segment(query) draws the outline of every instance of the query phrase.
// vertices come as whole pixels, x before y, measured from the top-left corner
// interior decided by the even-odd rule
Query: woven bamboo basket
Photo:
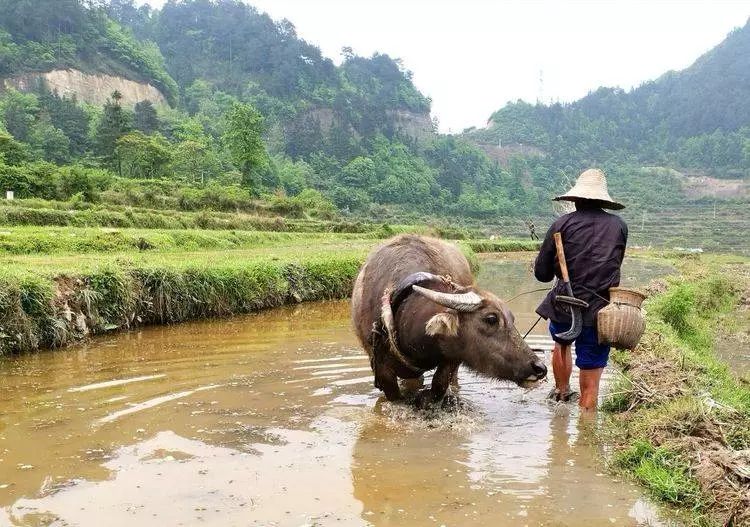
[[[620,349],[634,349],[642,337],[645,327],[645,318],[641,310],[641,305],[646,296],[638,291],[617,287],[609,289],[610,295],[610,304],[598,312],[597,319],[598,338],[600,344],[608,344]]]

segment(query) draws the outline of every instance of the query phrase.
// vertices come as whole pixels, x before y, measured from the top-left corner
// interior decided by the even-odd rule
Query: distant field
[[[672,207],[657,211],[631,212],[623,214],[630,226],[631,244],[649,246],[697,248],[717,252],[733,252],[746,255],[750,254],[750,203],[731,203],[716,201],[716,207],[711,203],[694,203],[678,207]]]
[[[648,247],[672,249],[676,247],[689,248],[699,248],[709,252],[728,252],[746,255],[750,255],[750,203],[717,201],[715,211],[713,203],[690,203],[677,207],[666,207],[661,210],[642,210],[634,205],[616,213],[625,219],[629,226],[629,244]],[[494,234],[504,237],[529,238],[529,231],[522,218],[503,218],[497,220],[489,221],[479,227],[486,236]],[[547,216],[535,216],[530,218],[535,223],[537,236],[543,237],[547,229],[556,217],[551,213]]]
[[[339,244],[348,240],[374,240],[379,237],[377,232],[360,234],[316,232],[310,233],[238,230],[234,231],[186,229],[132,229],[61,227],[0,227],[0,255],[71,254],[82,254],[102,252],[134,253],[212,251],[246,249],[256,249],[264,247],[290,247],[314,245],[319,247],[330,244]]]

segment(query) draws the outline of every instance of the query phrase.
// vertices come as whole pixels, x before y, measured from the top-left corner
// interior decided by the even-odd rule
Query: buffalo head
[[[442,292],[415,285],[413,291],[444,308],[429,318],[425,327],[426,334],[438,340],[445,356],[461,361],[473,370],[492,378],[510,380],[520,385],[525,386],[545,378],[547,371],[546,366],[528,346],[515,327],[513,314],[501,300],[491,293],[469,287],[461,288],[456,292]]]

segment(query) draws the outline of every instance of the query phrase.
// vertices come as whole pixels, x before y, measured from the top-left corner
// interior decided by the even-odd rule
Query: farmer
[[[618,216],[606,212],[602,209],[621,209],[625,206],[613,200],[609,195],[605,175],[600,169],[588,169],[581,174],[573,187],[567,193],[553,199],[574,202],[576,210],[557,219],[547,232],[534,266],[535,277],[542,282],[548,282],[561,275],[553,235],[559,231],[563,241],[565,255],[574,297],[588,302],[589,308],[581,308],[584,326],[576,340],[576,365],[580,371],[580,396],[570,388],[570,379],[572,371],[571,342],[560,339],[554,335],[571,329],[571,316],[566,306],[555,301],[556,296],[567,294],[560,279],[537,309],[537,313],[549,321],[549,330],[555,342],[552,359],[555,387],[548,395],[551,400],[568,402],[579,398],[579,406],[586,410],[596,410],[601,374],[607,364],[610,348],[598,343],[596,316],[599,310],[606,306],[609,296],[608,289],[619,285],[620,269],[624,256],[628,233],[627,224]]]
[[[538,240],[539,238],[536,232],[536,227],[533,221],[529,219],[525,221],[526,225],[529,230],[531,240]]]

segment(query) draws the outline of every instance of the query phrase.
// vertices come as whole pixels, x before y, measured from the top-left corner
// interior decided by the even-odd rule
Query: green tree
[[[156,109],[148,99],[137,103],[134,108],[134,128],[148,135],[153,133],[159,129],[159,121]]]
[[[295,161],[283,156],[275,156],[272,160],[279,182],[288,195],[293,196],[297,195],[310,186],[310,182],[314,179],[314,172],[311,166],[303,160]]]
[[[262,137],[264,122],[262,115],[253,107],[247,104],[236,103],[226,116],[225,132],[222,138],[224,144],[231,154],[232,160],[243,175],[243,184],[255,192],[259,191],[262,184],[263,169],[268,166],[268,157]]]
[[[106,164],[116,167],[118,159],[115,153],[118,139],[127,133],[132,129],[132,119],[130,115],[121,105],[122,96],[119,92],[115,91],[104,105],[103,112],[95,136],[97,154],[101,156]]]
[[[30,133],[29,143],[37,158],[38,157],[58,164],[62,164],[70,161],[70,141],[63,131],[53,125],[50,120],[48,115],[44,114],[33,126]]]
[[[0,29],[0,74],[10,74],[17,70],[17,61],[19,60],[20,52],[19,46],[13,41],[10,34]]]
[[[345,165],[340,174],[340,182],[343,186],[363,190],[369,189],[374,182],[376,177],[375,164],[371,158],[359,156],[355,158],[346,165]]]
[[[31,130],[36,120],[39,109],[39,102],[37,97],[33,94],[20,92],[14,89],[9,89],[0,103],[0,109],[5,125],[6,130],[18,140],[24,142],[28,142],[31,134]]]
[[[170,145],[161,135],[148,136],[139,131],[134,131],[120,137],[116,142],[115,155],[118,161],[121,175],[136,178],[156,178],[165,176],[167,168],[172,158]]]
[[[81,195],[86,202],[96,202],[98,199],[98,191],[94,175],[91,170],[77,165],[61,168],[59,171],[58,191],[61,199],[68,199],[77,194]]]
[[[210,146],[204,142],[187,139],[172,147],[172,155],[171,170],[177,178],[192,183],[198,183],[203,185],[208,181],[218,176],[221,171],[221,164],[216,154]]]
[[[379,137],[375,142],[373,159],[377,183],[372,190],[374,199],[381,203],[406,204],[415,205],[424,210],[429,210],[435,202],[435,197],[440,191],[435,179],[434,171],[427,164],[423,158],[417,156],[402,143],[389,141],[383,137]]]
[[[19,165],[28,160],[29,156],[25,145],[15,140],[9,133],[0,130],[0,161],[3,161],[6,165],[13,166]]]

